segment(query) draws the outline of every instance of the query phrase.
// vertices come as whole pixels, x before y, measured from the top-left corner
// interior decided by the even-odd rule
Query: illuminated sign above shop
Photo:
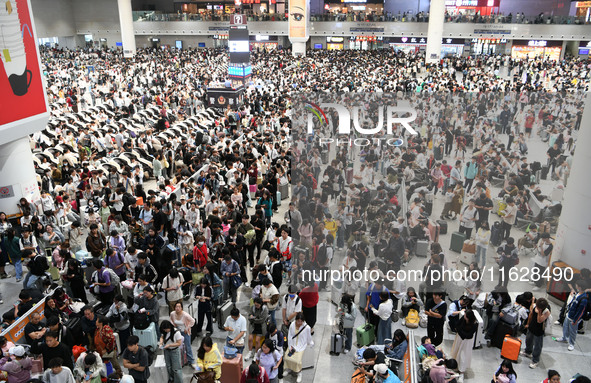
[[[547,41],[543,40],[531,40],[528,42],[528,46],[537,47],[546,47],[547,45]]]

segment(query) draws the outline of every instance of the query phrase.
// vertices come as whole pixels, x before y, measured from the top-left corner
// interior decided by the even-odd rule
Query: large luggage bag
[[[281,199],[287,199],[289,196],[289,184],[287,183],[283,185],[279,185],[279,190],[281,194]]]
[[[496,221],[492,226],[491,229],[491,236],[490,243],[494,246],[500,246],[500,245],[502,241],[501,230],[501,226],[500,222]]]
[[[140,330],[133,328],[133,334],[139,337],[139,345],[145,348],[151,346],[153,350],[156,350],[158,346],[158,341],[156,329],[156,325],[153,321],[146,329]]]
[[[304,352],[302,359],[302,369],[307,369],[312,368],[314,367],[316,358],[315,353],[315,348],[311,347],[307,347]]]
[[[473,310],[474,315],[475,315],[478,326],[476,333],[474,335],[474,343],[473,347],[474,349],[479,348],[481,348],[483,343],[484,343],[484,323],[483,319],[478,310]]]
[[[491,341],[491,344],[493,347],[502,348],[505,336],[510,336],[512,337],[516,335],[518,327],[518,325],[510,325],[503,321],[499,321],[497,325]]]
[[[464,233],[457,232],[453,232],[452,235],[450,245],[450,250],[455,251],[453,252],[461,253],[463,246],[464,242],[466,239],[466,237]]]
[[[225,327],[223,327],[227,317],[230,316],[230,312],[233,307],[234,307],[232,302],[228,301],[218,307],[218,310],[216,314],[216,321],[219,329],[223,329]]]
[[[336,333],[331,335],[330,352],[331,355],[335,355],[337,356],[344,351],[345,339],[345,335],[338,333]]]
[[[242,373],[242,366],[243,362],[242,358],[242,354],[238,354],[234,359],[228,359],[222,354],[222,361],[220,383],[233,383],[240,382]]]
[[[277,206],[281,206],[282,196],[281,192],[278,190],[276,193],[276,198]]]
[[[374,342],[375,338],[374,325],[367,323],[363,325],[356,328],[356,334],[357,344],[358,348],[370,345]]]
[[[439,235],[443,235],[447,234],[448,225],[446,220],[438,220],[436,221],[439,227]]]
[[[439,226],[438,222],[430,220],[429,219],[428,228],[430,233],[431,241],[434,242],[439,242],[440,227]]]
[[[427,257],[429,250],[429,242],[426,240],[418,240],[416,244],[415,255],[419,257]]]
[[[505,359],[509,360],[513,362],[517,362],[520,353],[522,341],[518,338],[508,335],[504,338],[501,350],[501,357]]]

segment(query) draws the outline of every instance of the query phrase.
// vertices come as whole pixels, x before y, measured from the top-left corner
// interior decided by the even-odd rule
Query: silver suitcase
[[[416,250],[415,252],[416,256],[423,257],[427,257],[429,248],[429,242],[426,240],[418,240],[416,244]]]
[[[217,312],[216,317],[217,324],[219,329],[223,329],[225,327],[223,327],[227,317],[230,316],[230,312],[234,306],[234,304],[230,301],[223,303],[220,307],[219,307]]]
[[[476,318],[478,324],[478,328],[475,334],[474,335],[474,343],[473,347],[474,349],[482,347],[482,345],[484,342],[484,322],[478,310],[473,310],[473,312]]]

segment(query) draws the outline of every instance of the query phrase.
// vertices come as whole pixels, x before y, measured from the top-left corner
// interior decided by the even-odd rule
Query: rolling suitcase
[[[450,245],[450,250],[455,251],[453,252],[461,253],[463,246],[464,242],[466,238],[464,233],[457,232],[453,232],[452,235]]]
[[[302,369],[306,369],[313,368],[315,364],[315,349],[311,347],[307,347],[304,352],[302,359]]]
[[[504,337],[501,350],[501,357],[505,359],[509,360],[513,362],[517,362],[521,348],[522,341],[518,338],[508,335]]]
[[[283,185],[279,185],[279,190],[281,193],[281,198],[283,199],[287,199],[289,196],[289,184],[287,183]]]
[[[421,257],[427,257],[429,249],[429,242],[426,240],[418,240],[416,244],[415,255]]]
[[[438,220],[436,221],[439,227],[439,235],[443,235],[447,234],[448,225],[446,220]]]
[[[148,327],[148,328],[143,330],[133,329],[133,335],[138,336],[139,340],[139,345],[145,348],[151,346],[154,351],[158,348],[158,341],[156,329],[156,325],[153,321]]]
[[[220,383],[233,383],[240,382],[242,374],[242,354],[237,354],[236,358],[230,359],[226,359],[224,355],[222,355],[222,361]]]
[[[430,232],[431,241],[433,242],[437,242],[439,241],[439,237],[440,231],[439,224],[435,221],[429,220],[428,227],[428,228]]]
[[[495,197],[492,201],[493,201],[493,208],[491,211],[493,214],[497,214],[498,216],[499,208],[500,204],[503,202],[503,198],[499,197]]]
[[[502,348],[505,336],[511,336],[511,337],[515,336],[517,331],[518,325],[510,325],[500,320],[497,325],[491,341],[492,346],[499,348]]]
[[[277,190],[276,195],[277,206],[281,206],[282,196],[282,195],[280,191],[278,191]]]
[[[82,328],[81,325],[81,318],[79,317],[70,317],[70,318],[65,324],[67,331],[69,331],[73,338],[76,344],[81,344],[79,343],[86,339],[83,334]]]
[[[491,230],[491,236],[490,243],[494,246],[500,246],[501,242],[502,242],[501,233],[500,228],[501,230],[501,224],[498,222],[496,222],[492,225]]]
[[[338,333],[336,333],[331,335],[330,351],[330,355],[335,355],[337,356],[344,351],[345,337],[345,335]]]
[[[475,315],[478,326],[476,333],[474,335],[474,342],[473,349],[481,348],[483,343],[484,343],[484,323],[483,319],[478,310],[473,310],[474,315]]]
[[[375,338],[374,325],[367,323],[363,325],[356,328],[356,332],[357,346],[358,348],[370,345],[374,342]]]
[[[228,301],[218,307],[218,310],[216,314],[216,321],[219,329],[223,329],[226,318],[230,315],[230,311],[234,306],[231,301]]]

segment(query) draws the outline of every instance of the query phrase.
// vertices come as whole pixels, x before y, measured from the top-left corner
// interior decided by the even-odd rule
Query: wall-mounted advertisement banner
[[[20,125],[28,119],[47,113],[47,105],[39,58],[30,7],[28,0],[6,0],[0,7],[0,55],[1,59],[0,82],[0,143],[10,142],[17,138],[23,137],[41,128],[34,124],[27,124],[25,131]]]
[[[300,38],[304,39],[308,37],[307,28],[308,19],[307,17],[308,11],[307,0],[291,0],[289,4],[289,38]]]

